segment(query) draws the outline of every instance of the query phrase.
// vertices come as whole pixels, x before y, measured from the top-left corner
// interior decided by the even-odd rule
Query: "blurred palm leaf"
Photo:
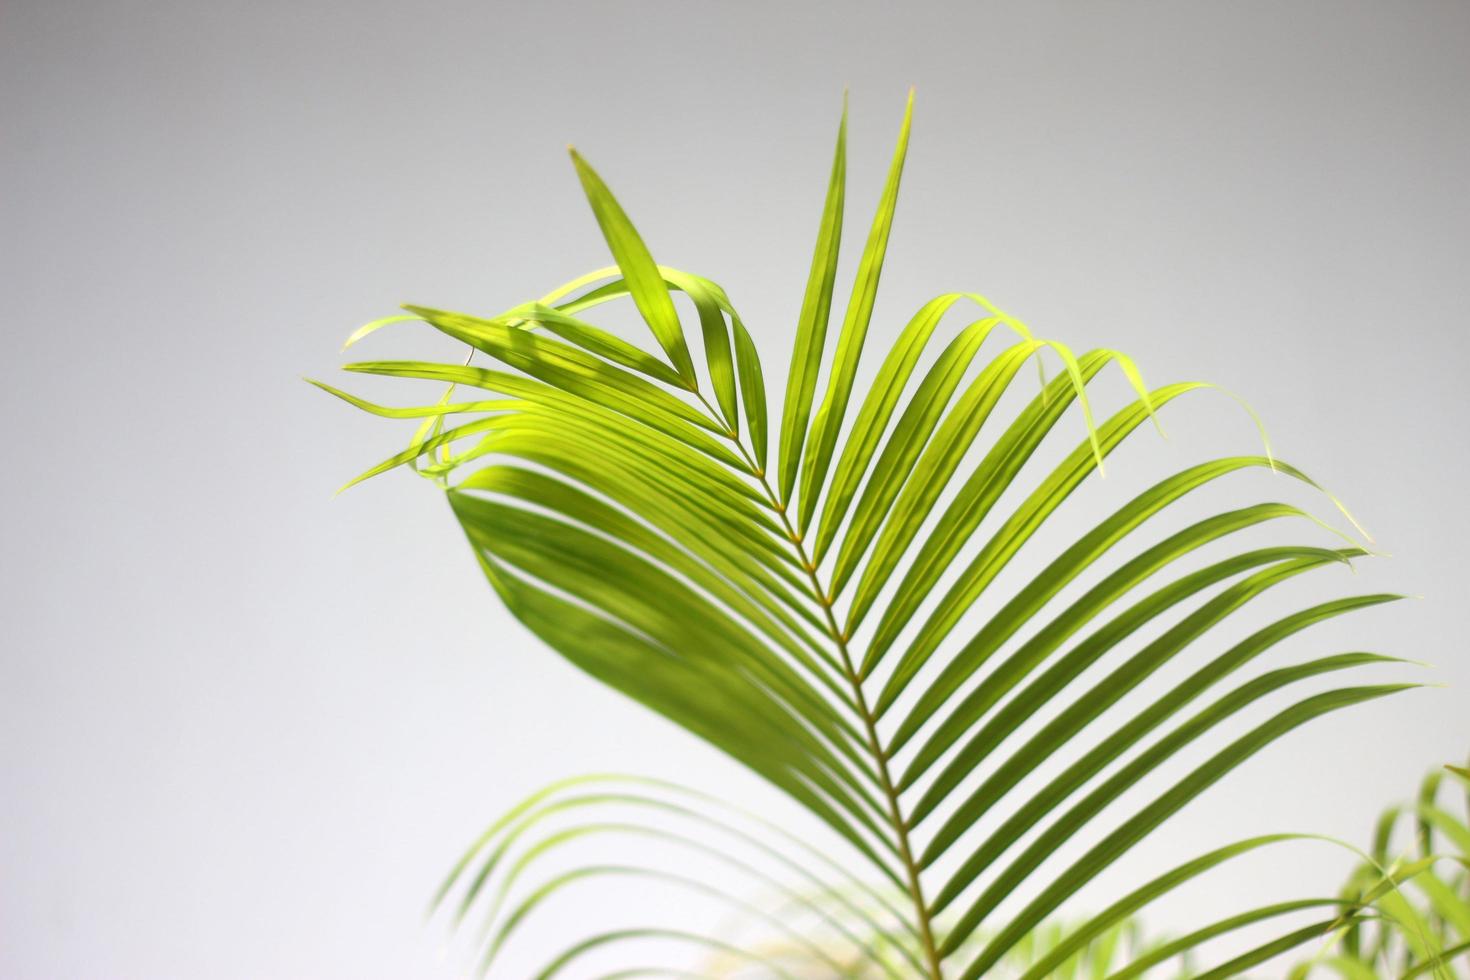
[[[1190,467],[1143,490],[1057,553],[1024,585],[1000,596],[991,587],[1064,503],[1140,425],[1204,383],[1146,387],[1130,359],[1110,349],[1075,356],[975,294],[944,294],[918,309],[864,388],[857,384],[911,132],[911,101],[834,342],[829,344],[847,180],[844,110],[779,418],[768,418],[766,378],[754,342],[723,288],[706,278],[658,265],[599,175],[573,150],[573,163],[615,263],[491,318],[421,307],[362,328],[351,343],[394,321],[419,320],[472,348],[469,362],[375,361],[347,364],[347,371],[448,383],[442,399],[419,408],[387,409],[322,383],[323,388],[378,416],[421,420],[409,446],[358,479],[408,464],[442,485],[492,587],[521,623],[582,670],[683,726],[772,783],[827,826],[901,902],[853,952],[866,970],[935,977],[988,975],[1036,944],[1065,902],[1233,768],[1305,722],[1411,685],[1353,685],[1301,696],[1233,738],[1220,733],[1234,715],[1307,679],[1390,659],[1353,651],[1237,678],[1283,640],[1316,623],[1398,598],[1378,593],[1324,601],[1267,623],[1212,657],[1198,652],[1201,640],[1278,585],[1364,556],[1354,543],[1230,547],[1243,531],[1322,523],[1292,504],[1248,501],[1165,534],[1147,532],[1194,491],[1236,472],[1261,467],[1315,489],[1301,471],[1266,454],[1228,457]],[[1139,907],[1224,861],[1277,839],[1260,838],[1219,849],[1142,887],[1091,919],[1067,924],[1023,975],[1049,977],[1109,940]],[[1226,932],[1310,907],[1327,908],[1325,920],[1272,941],[1282,948],[1341,923],[1345,905],[1329,899],[1314,906],[1262,909],[1204,929],[1167,956]],[[1116,801],[1170,760],[1203,744],[1208,758],[1119,818]],[[1092,416],[1093,380],[1110,365],[1127,378],[1132,399],[1101,421]],[[1018,410],[1002,408],[1024,366],[1054,356],[1061,370]],[[629,299],[656,346],[642,347],[590,319]],[[497,862],[475,850],[454,880],[475,898]],[[978,315],[941,346],[934,340],[947,313],[970,307]],[[1183,678],[1135,703],[1149,680],[1175,661],[1188,666]],[[1079,755],[1036,788],[1023,782],[1071,749]],[[1096,839],[1069,862],[1056,858],[1084,830]],[[676,300],[692,308],[699,342],[686,335]],[[1057,440],[1076,444],[1055,464],[1043,462]],[[1059,423],[1072,409],[1085,424],[1070,435]],[[1275,946],[1220,967],[1238,972]],[[1091,581],[1085,592],[1059,602],[1068,585]],[[982,346],[1010,334],[1000,352],[982,356]],[[640,937],[605,936],[586,950]],[[1104,715],[1117,723],[1085,739]]]
[[[1339,940],[1293,970],[1291,980],[1323,975],[1352,979],[1385,977],[1470,977],[1470,842],[1470,771],[1449,765],[1426,776],[1414,801],[1386,809],[1378,821],[1371,849],[1349,879],[1341,897],[1366,913],[1341,928]],[[1387,878],[1397,885],[1386,892],[1377,885]],[[1447,802],[1441,798],[1447,786],[1453,798]]]

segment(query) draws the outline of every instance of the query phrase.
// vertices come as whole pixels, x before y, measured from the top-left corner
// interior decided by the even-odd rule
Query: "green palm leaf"
[[[446,395],[425,407],[385,408],[324,384],[322,388],[375,415],[424,420],[409,446],[359,477],[409,464],[441,484],[495,593],[525,626],[578,667],[704,739],[784,791],[855,851],[899,904],[830,906],[842,889],[824,874],[803,872],[804,892],[763,882],[840,923],[853,959],[826,964],[841,975],[980,976],[1034,946],[1030,977],[1096,965],[1109,976],[1128,915],[1214,864],[1266,842],[1228,848],[1153,883],[1093,920],[1057,927],[1066,900],[1234,768],[1312,719],[1410,686],[1362,683],[1300,696],[1241,735],[1220,733],[1233,716],[1306,680],[1390,660],[1358,651],[1247,673],[1301,629],[1398,598],[1379,594],[1328,600],[1268,623],[1219,652],[1215,634],[1249,615],[1267,590],[1362,559],[1364,548],[1303,541],[1245,548],[1231,542],[1257,527],[1319,531],[1323,521],[1293,504],[1250,500],[1160,533],[1198,489],[1260,467],[1336,506],[1303,472],[1270,456],[1228,456],[1191,467],[1138,492],[1006,596],[995,589],[1018,555],[1036,553],[1065,505],[1143,423],[1207,383],[1146,386],[1131,359],[1111,349],[1075,355],[973,293],[944,294],[919,308],[850,412],[896,206],[911,123],[912,97],[834,346],[827,352],[846,189],[845,106],[805,295],[796,321],[774,469],[768,472],[766,382],[754,342],[721,286],[659,264],[599,175],[574,150],[572,162],[615,263],[488,318],[417,306],[358,331],[353,343],[387,323],[424,322],[495,366],[383,360],[347,364],[348,371],[447,383]],[[1316,899],[1259,909],[1202,929],[1125,977],[1224,933],[1303,910],[1332,907],[1329,922],[1293,927],[1218,969],[1240,970],[1351,919],[1358,900]],[[587,876],[643,873],[615,862],[550,879],[506,913],[510,884],[491,912],[498,950],[522,918]],[[724,940],[653,926],[592,935],[551,960],[546,976],[591,952],[656,935],[737,955]],[[1124,791],[1189,747],[1214,754],[1124,816],[1115,812]],[[452,877],[467,911],[505,858],[486,839]],[[607,304],[630,300],[657,343],[652,350],[593,322]],[[1055,357],[1061,370],[1016,412],[1002,411],[1026,363]],[[1133,399],[1097,423],[1091,385],[1111,365],[1129,382]],[[606,820],[540,843],[510,871],[511,886],[560,841],[636,830]],[[945,314],[967,304],[981,315],[940,342]],[[1097,840],[1069,865],[1056,860],[1057,848],[1085,831]],[[678,292],[693,304],[700,332],[693,346],[672,298]],[[1179,663],[1185,679],[1140,699],[1147,680]],[[518,838],[542,797],[491,830]],[[1076,757],[1035,790],[1022,778],[1066,755]],[[737,954],[782,975],[781,960],[747,948]],[[1443,894],[1428,894],[1443,921],[1459,915]],[[998,328],[1015,335],[1008,347],[985,354]],[[1031,897],[1001,921],[1000,908],[1026,894]],[[982,834],[980,818],[996,812],[1000,823]],[[1104,678],[1080,690],[1084,673],[1101,670]],[[1057,606],[1074,582],[1082,593]]]
[[[1380,816],[1371,848],[1343,888],[1342,898],[1377,913],[1342,929],[1338,941],[1292,971],[1292,980],[1314,975],[1314,971],[1327,970],[1349,978],[1389,976],[1452,978],[1464,976],[1470,967],[1470,773],[1451,765],[1425,776],[1416,799],[1410,804],[1390,807]],[[1459,791],[1460,800],[1442,801],[1446,789]]]

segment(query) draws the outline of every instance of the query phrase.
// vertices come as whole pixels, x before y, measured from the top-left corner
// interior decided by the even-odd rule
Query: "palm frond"
[[[754,964],[776,975],[903,979],[923,972],[919,936],[903,910],[904,896],[898,888],[877,888],[799,836],[724,800],[662,780],[616,774],[597,774],[559,781],[530,795],[491,825],[463,856],[435,897],[434,910],[445,909],[456,924],[478,917],[478,968],[488,969],[524,921],[544,911],[558,893],[605,879],[639,879],[698,897],[712,898],[725,911],[721,933],[666,922],[609,929],[551,954],[538,976],[552,976],[586,954],[655,937],[706,951],[697,973],[671,964],[647,962],[644,970],[708,977],[737,976]],[[993,975],[1011,978],[1042,976],[1098,980],[1117,975],[1121,963],[1134,963],[1128,975],[1140,976],[1159,964],[1186,964],[1191,943],[1146,941],[1129,911],[1161,883],[1154,882],[1088,922],[1045,922],[1009,949]],[[621,851],[630,837],[649,844],[638,861],[612,864],[557,860],[578,843],[596,838]],[[740,893],[713,886],[687,872],[692,859],[725,866],[744,887]],[[1212,865],[1276,839],[1247,842],[1205,858]],[[974,948],[993,937],[984,934],[969,944]]]
[[[481,966],[487,968],[520,922],[554,892],[598,876],[641,877],[715,900],[731,915],[727,920],[758,927],[755,941],[741,945],[726,938],[655,923],[643,928],[684,934],[686,940],[746,961],[758,959],[800,971],[808,965],[844,976],[875,969],[883,976],[902,977],[919,970],[917,934],[889,890],[877,888],[796,835],[718,798],[657,779],[606,774],[561,781],[531,795],[488,829],[459,862],[435,898],[436,908],[457,894],[453,916],[459,922],[478,909],[483,920]],[[601,865],[555,863],[555,852],[589,836],[616,838],[642,837],[674,859],[658,867],[652,863]],[[704,859],[730,872],[757,901],[668,868],[688,865],[691,859]],[[605,816],[616,809],[619,819]]]
[[[1409,804],[1390,807],[1379,818],[1371,847],[1344,887],[1341,897],[1373,913],[1341,927],[1336,941],[1293,969],[1292,980],[1300,980],[1325,970],[1348,978],[1385,976],[1455,978],[1470,970],[1470,772],[1448,765],[1425,776],[1415,799]],[[1460,795],[1458,802],[1445,803],[1440,799],[1446,787]],[[1465,811],[1465,817],[1454,813],[1455,806]]]
[[[1055,555],[1021,587],[997,596],[1001,576],[1063,524],[1058,511],[1144,423],[1208,383],[1147,386],[1133,361],[1115,350],[1072,353],[975,293],[947,293],[920,307],[861,394],[855,385],[892,227],[911,125],[911,99],[835,344],[827,345],[845,203],[847,114],[844,108],[781,409],[774,466],[768,468],[766,383],[755,345],[724,290],[708,279],[659,265],[602,179],[575,150],[572,162],[615,263],[492,317],[417,306],[360,330],[354,342],[386,323],[422,322],[470,347],[470,362],[368,361],[345,365],[350,372],[446,383],[444,397],[424,406],[387,409],[323,383],[322,388],[375,415],[423,420],[409,445],[358,479],[407,464],[441,484],[493,590],[524,626],[581,669],[699,736],[785,792],[861,856],[878,882],[902,895],[902,932],[874,933],[918,962],[907,967],[930,977],[985,975],[1056,920],[1065,902],[1229,772],[1305,722],[1413,685],[1358,684],[1302,695],[1234,737],[1222,733],[1231,718],[1310,679],[1391,660],[1351,651],[1241,677],[1301,629],[1399,598],[1377,593],[1323,601],[1267,623],[1211,658],[1202,649],[1290,580],[1348,566],[1369,553],[1352,539],[1241,547],[1245,531],[1303,529],[1320,536],[1321,519],[1292,504],[1246,499],[1170,533],[1153,532],[1204,488],[1242,471],[1264,468],[1346,514],[1300,470],[1270,454],[1225,457],[1191,467],[1142,490]],[[1137,908],[1261,840],[1227,847],[1149,884],[1106,915],[1070,927],[1028,976],[1040,977],[1118,928]],[[1269,907],[1201,929],[1197,941],[1308,908],[1333,908],[1327,923],[1295,928],[1225,966],[1238,971],[1345,920],[1341,901]],[[1208,758],[1120,816],[1123,794],[1188,749]],[[644,347],[589,319],[629,298],[655,343]],[[1100,421],[1094,415],[1095,379],[1111,366],[1126,380],[1131,399]],[[1012,414],[1022,368],[1047,356],[1060,370]],[[968,306],[979,315],[939,346],[943,318]],[[1077,757],[1036,790],[1025,779],[1070,750]],[[697,345],[686,334],[675,299],[692,303],[700,327]],[[1175,664],[1188,674],[1158,694],[1147,683]],[[1084,830],[1094,840],[1070,863],[1058,858]],[[989,340],[1003,331],[1016,338],[995,354]],[[602,936],[570,954],[620,941]]]

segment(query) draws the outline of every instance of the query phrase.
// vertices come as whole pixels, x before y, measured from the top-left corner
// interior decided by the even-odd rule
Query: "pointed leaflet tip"
[[[341,348],[344,352],[362,339],[387,325],[400,322],[420,320],[420,316],[399,314],[381,318],[361,326],[348,337]],[[403,303],[399,308],[410,309],[412,308]]]
[[[572,148],[569,152],[583,190],[615,263],[629,288],[629,292],[643,319],[669,358],[672,366],[690,391],[698,392],[698,382],[679,318],[669,293],[668,286],[647,248],[623,209],[595,170]]]
[[[857,369],[873,310],[882,267],[888,244],[911,129],[912,101],[905,110],[888,174],[860,261],[830,368],[826,393],[820,404],[807,439],[801,464],[800,505],[798,529],[805,534],[815,511],[829,468],[848,406]]]
[[[790,503],[798,472],[823,352],[830,314],[842,228],[846,171],[847,101],[845,97],[839,124],[829,180],[810,271],[800,310],[781,415],[778,457],[775,469],[778,502],[784,506]]]

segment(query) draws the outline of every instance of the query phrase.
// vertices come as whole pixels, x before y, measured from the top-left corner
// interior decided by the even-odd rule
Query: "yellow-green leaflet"
[[[627,282],[636,305],[653,334],[670,358],[681,379],[692,389],[697,388],[694,369],[679,320],[666,286],[647,248],[622,209],[600,178],[575,150],[571,148],[570,153],[587,198],[614,259]]]

